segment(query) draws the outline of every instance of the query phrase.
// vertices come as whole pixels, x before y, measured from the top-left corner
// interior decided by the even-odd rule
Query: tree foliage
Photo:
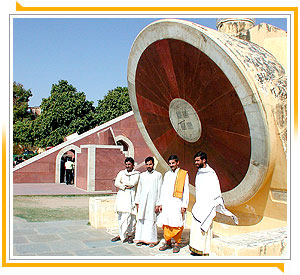
[[[28,103],[29,99],[32,95],[31,91],[24,89],[23,85],[14,82],[13,90],[14,114],[14,144],[22,146],[24,148],[34,146],[42,147],[55,146],[63,142],[65,137],[70,135],[76,132],[80,134],[89,130],[99,125],[117,117],[131,110],[129,96],[127,87],[118,87],[109,91],[102,100],[98,100],[98,106],[95,108],[92,101],[87,101],[84,92],[78,92],[76,88],[70,84],[65,80],[60,80],[57,84],[53,84],[51,89],[50,96],[42,100],[41,106],[41,114],[35,119],[33,115],[28,112]]]
[[[15,145],[31,146],[34,141],[32,133],[33,122],[33,118],[32,114],[28,110],[28,105],[29,99],[32,95],[31,91],[30,89],[26,90],[23,85],[15,82],[13,84],[13,140]]]
[[[76,88],[70,84],[65,80],[60,80],[58,84],[53,84],[50,95],[49,97],[42,100],[41,107],[41,114],[35,121],[35,125],[34,125],[36,145],[43,147],[50,146],[54,146],[63,142],[64,138],[65,137],[76,132],[80,134],[92,128],[97,124],[94,115],[95,109],[93,106],[93,102],[86,100],[86,95],[82,92],[77,92]]]
[[[128,89],[127,87],[118,87],[113,90],[108,91],[107,96],[106,94],[102,100],[98,100],[98,105],[96,109],[96,117],[99,125],[124,114],[132,110],[129,98]]]
[[[13,83],[13,122],[21,121],[24,119],[30,118],[31,116],[29,112],[28,111],[28,105],[29,99],[32,95],[31,91],[30,89],[26,90],[23,86],[24,85],[14,82]]]
[[[34,145],[34,133],[33,129],[34,121],[29,119],[23,119],[25,120],[16,121],[13,126],[13,135],[14,143],[23,147],[30,147]]]

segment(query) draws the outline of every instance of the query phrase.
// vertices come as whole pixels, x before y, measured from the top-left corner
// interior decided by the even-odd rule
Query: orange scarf
[[[185,182],[186,174],[187,176],[187,171],[183,170],[184,169],[179,169],[176,179],[174,187],[173,197],[179,198],[181,199],[183,195],[184,186]]]

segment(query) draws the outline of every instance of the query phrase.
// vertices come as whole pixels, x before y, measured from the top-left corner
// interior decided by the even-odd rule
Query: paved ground
[[[161,246],[159,245],[153,248],[146,246],[138,247],[134,244],[116,242],[114,243],[109,240],[116,234],[117,228],[105,229],[96,229],[87,225],[87,220],[64,221],[44,222],[28,222],[20,218],[14,217],[13,244],[13,255],[18,256],[96,256],[100,257],[105,256],[166,256],[194,257],[190,255],[187,243],[188,242],[189,230],[185,230],[183,237],[182,247],[180,252],[176,254],[172,253],[172,250],[161,252],[157,249]],[[159,231],[159,237],[163,234]]]
[[[45,222],[28,222],[20,218],[15,217],[13,224],[13,256],[96,256],[100,257],[107,256],[179,256],[193,258],[190,254],[188,246],[189,236],[189,229],[185,229],[182,238],[182,246],[181,251],[177,254],[172,253],[172,249],[162,252],[159,251],[160,244],[153,248],[146,246],[138,247],[134,244],[123,243],[119,242],[113,243],[109,240],[116,235],[117,228],[100,229],[96,229],[88,225],[88,220],[82,220]],[[287,251],[287,233],[286,228],[279,228],[260,232],[256,232],[227,237],[214,238],[214,242],[221,250],[229,248],[234,251],[234,255],[254,255],[267,256],[286,255]],[[90,193],[79,189],[71,185],[59,184],[14,184],[13,189],[14,195],[68,195],[97,194],[94,192]],[[160,228],[158,234],[160,239],[162,239],[162,232]],[[255,254],[251,254],[255,248]]]
[[[119,242],[114,243],[109,240],[117,234],[117,228],[100,229],[96,229],[88,225],[88,220],[52,221],[54,222],[30,222],[14,216],[13,229],[13,252],[14,256],[156,256],[187,256],[191,257],[188,247],[188,243],[189,229],[184,230],[181,251],[177,254],[173,254],[171,249],[164,252],[158,251],[160,244],[153,248],[146,246],[138,247],[134,244],[123,243]],[[79,195],[100,194],[104,192],[87,192],[71,185],[48,183],[42,184],[13,184],[13,195]],[[161,228],[158,233],[159,237],[162,238]]]

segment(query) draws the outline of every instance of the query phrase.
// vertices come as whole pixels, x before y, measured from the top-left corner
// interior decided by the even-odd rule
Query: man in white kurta
[[[163,227],[164,233],[164,237],[166,242],[163,246],[159,248],[160,252],[171,248],[171,240],[172,238],[176,241],[173,247],[173,253],[177,253],[180,251],[179,244],[181,241],[181,237],[184,226],[184,222],[189,200],[189,178],[187,173],[186,173],[183,184],[182,196],[179,198],[174,196],[174,191],[175,185],[180,168],[179,167],[179,161],[177,155],[171,155],[168,160],[168,163],[171,169],[172,170],[165,173],[163,182],[159,204],[161,205],[161,213],[159,217],[158,225]]]
[[[212,236],[212,223],[217,211],[228,216],[231,216],[236,224],[238,223],[237,217],[225,208],[223,199],[221,193],[219,181],[215,172],[207,163],[207,157],[206,153],[200,151],[194,155],[195,164],[198,169],[195,180],[196,196],[196,201],[192,209],[192,215],[193,217],[190,232],[190,245],[189,247],[192,255],[208,256],[210,252],[210,247]]]
[[[151,157],[147,157],[145,161],[147,167],[147,171],[142,173],[140,177],[139,183],[137,189],[135,201],[137,208],[137,223],[136,227],[135,240],[138,246],[145,244],[149,244],[149,247],[154,247],[158,242],[157,238],[157,234],[156,217],[159,210],[158,203],[160,195],[162,182],[162,176],[159,172],[154,170],[154,159]]]
[[[118,215],[119,235],[111,239],[112,243],[120,240],[123,242],[133,243],[135,228],[136,221],[135,217],[136,213],[135,204],[135,200],[136,186],[139,180],[140,172],[134,170],[134,161],[131,157],[125,158],[125,165],[126,169],[119,172],[117,176],[115,181],[115,185],[118,189],[115,204],[115,210]]]

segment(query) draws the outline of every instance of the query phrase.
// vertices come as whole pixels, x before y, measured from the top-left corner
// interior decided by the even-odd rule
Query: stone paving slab
[[[53,241],[60,240],[62,239],[58,236],[54,234],[47,234],[43,235],[37,234],[35,235],[28,235],[27,238],[30,242],[36,243],[45,242],[49,242],[49,240]]]
[[[36,231],[41,234],[52,234],[67,233],[69,232],[66,228],[62,227],[54,226],[50,226],[52,227],[47,227],[37,228]]]
[[[98,237],[90,235],[88,232],[81,231],[79,232],[75,232],[59,234],[62,239],[65,240],[94,240]]]
[[[18,229],[13,231],[14,237],[17,236],[32,235],[36,235],[37,233],[37,231],[35,229],[31,228],[27,229],[29,228],[24,228],[26,229]]]
[[[87,230],[87,226],[86,225],[88,224],[81,225],[82,224],[78,225],[66,225],[65,228],[71,232],[73,233],[82,231],[83,230],[87,231],[85,230]],[[88,231],[90,231],[89,229]]]
[[[77,256],[115,256],[114,252],[110,251],[109,251],[106,249],[90,249],[86,250],[82,250],[74,251],[74,254]]]
[[[76,254],[72,252],[66,251],[50,251],[52,252],[44,253],[39,253],[38,257],[39,256],[47,256],[47,258],[51,259],[51,257],[60,256],[76,256]]]
[[[25,255],[23,254],[30,255],[39,255],[39,253],[48,252],[52,251],[51,250],[49,246],[47,244],[43,243],[39,243],[33,244],[29,243],[27,244],[15,244],[14,247],[14,255]]]
[[[118,248],[119,244],[118,243],[114,243],[109,240],[111,239],[106,239],[104,240],[100,240],[88,241],[84,241],[85,244],[90,248],[102,248],[115,247],[117,246]]]
[[[13,237],[13,243],[15,244],[19,244],[28,243],[28,239],[26,237],[22,236],[15,236],[17,237]]]
[[[117,245],[114,247],[105,248],[109,251],[112,252],[114,256],[137,256],[136,253],[135,253],[128,248],[124,245],[120,246],[121,245]]]
[[[82,241],[78,240],[70,240],[64,241],[66,240],[62,240],[60,241],[54,241],[48,242],[48,245],[52,252],[53,251],[57,252],[62,251],[71,251],[83,249],[87,249],[88,247]]]

